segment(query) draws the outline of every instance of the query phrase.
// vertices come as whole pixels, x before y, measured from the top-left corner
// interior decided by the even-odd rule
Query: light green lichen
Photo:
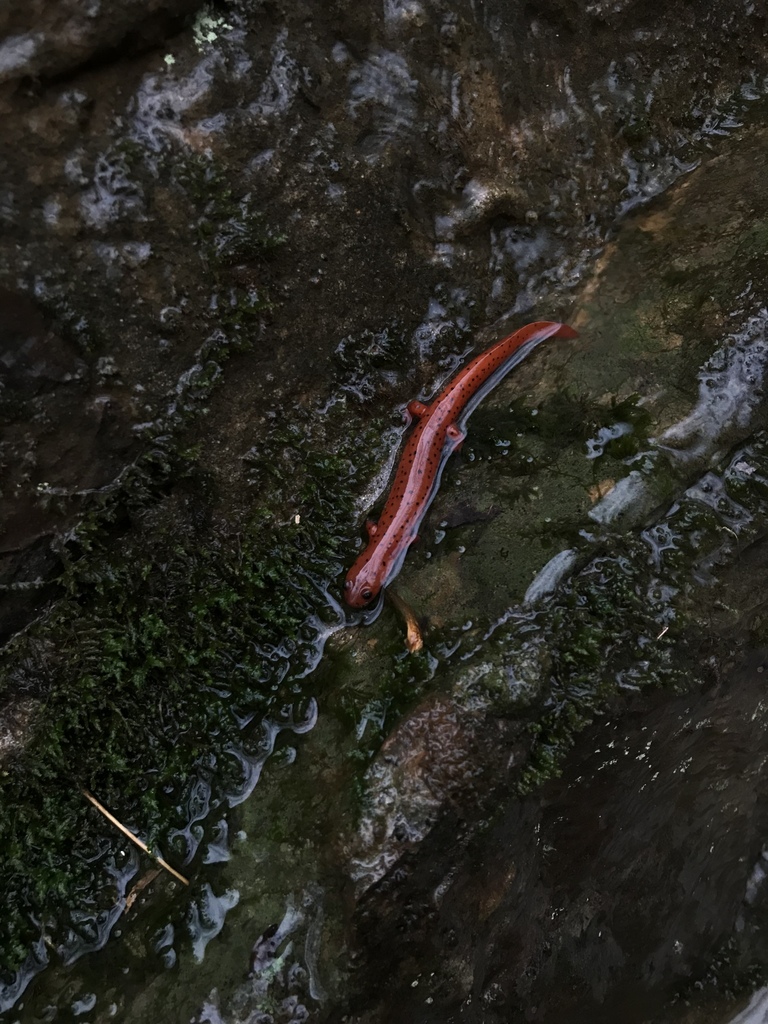
[[[209,4],[205,4],[198,12],[192,25],[193,39],[196,48],[201,51],[215,42],[222,32],[231,31],[234,26],[227,22],[226,18],[221,15],[215,13]]]

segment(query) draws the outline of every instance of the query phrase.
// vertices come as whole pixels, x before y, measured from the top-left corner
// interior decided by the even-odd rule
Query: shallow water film
[[[767,18],[762,4],[661,10],[652,4],[410,0],[361,3],[127,1],[112,5],[37,2],[0,12],[0,422],[0,1020],[14,1022],[127,1020],[211,1024],[503,1022],[761,1024],[768,1020],[768,702],[768,550],[768,179]],[[469,359],[525,323],[545,319],[572,323],[579,338],[544,341],[476,407],[387,598],[360,612],[344,605],[342,582],[383,502],[405,435],[407,402],[429,402]],[[410,608],[423,645],[409,652],[402,609]]]

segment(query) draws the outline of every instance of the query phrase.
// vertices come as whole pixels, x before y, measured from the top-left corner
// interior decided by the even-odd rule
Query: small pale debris
[[[118,375],[119,371],[114,359],[112,356],[101,356],[96,363],[96,371],[99,376],[104,377],[113,377]]]
[[[755,468],[744,461],[740,461],[733,466],[734,470],[744,474],[750,476],[755,473]]]
[[[423,639],[418,625],[415,619],[407,619],[406,649],[411,653],[415,653],[423,648]]]
[[[662,638],[668,631],[670,626],[666,625],[665,625],[656,638],[656,640],[658,640]]]
[[[297,513],[294,517],[293,521],[295,525],[299,525],[301,520],[301,516]]]
[[[588,489],[588,496],[593,503],[606,496],[614,487],[616,482],[612,479],[608,478],[599,482]]]
[[[423,648],[423,639],[419,625],[415,614],[409,605],[392,590],[387,590],[386,592],[394,607],[404,620],[406,625],[406,648],[411,653],[417,652]]]
[[[125,899],[125,910],[128,911],[133,905],[139,893],[149,885],[160,874],[161,868],[152,868],[145,873],[137,882],[131,891],[127,895]]]
[[[208,44],[215,42],[222,31],[231,31],[234,26],[226,22],[225,18],[214,13],[211,4],[205,4],[198,13],[192,26],[193,37],[196,48],[200,51]]]

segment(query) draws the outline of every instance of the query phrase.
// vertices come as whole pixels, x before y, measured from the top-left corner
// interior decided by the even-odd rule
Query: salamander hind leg
[[[365,525],[366,529],[369,539],[375,537],[378,531],[378,526],[377,522],[371,519],[367,519]]]
[[[466,433],[459,428],[455,423],[448,426],[446,433],[448,441],[448,446],[451,452],[456,451],[460,449],[466,437]]]

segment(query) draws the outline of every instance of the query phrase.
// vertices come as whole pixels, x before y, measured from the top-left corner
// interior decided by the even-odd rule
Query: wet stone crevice
[[[761,182],[764,4],[720,12],[707,5],[429,2],[388,0],[380,5],[248,4],[9,5],[0,22],[0,99],[6,144],[0,158],[0,365],[2,369],[2,679],[0,885],[14,911],[0,925],[7,1010],[40,967],[21,1012],[30,1021],[50,1011],[141,1019],[265,1020],[507,1020],[551,1013],[568,1020],[612,1020],[631,1003],[648,1015],[715,969],[715,950],[729,949],[734,991],[746,985],[762,933],[741,948],[733,910],[760,851],[759,753],[762,604],[750,597],[761,571],[766,476],[761,405],[765,202]],[[378,496],[403,429],[397,408],[445,379],[470,349],[533,317],[579,317],[582,342],[538,354],[493,396],[450,474],[400,584],[427,619],[427,653],[409,660],[390,612],[365,629],[345,628],[336,585],[354,550],[356,523]],[[145,869],[82,803],[84,784],[195,879],[189,895],[149,880],[125,915],[120,900]],[[689,880],[681,849],[709,817],[724,845],[692,918]],[[659,777],[673,781],[658,802],[641,785],[640,743],[651,729]],[[644,203],[712,154],[690,203],[684,181],[645,216]],[[718,761],[699,777],[675,766],[701,758],[709,739]],[[707,214],[723,191],[740,194],[725,223]],[[632,817],[648,825],[648,861],[636,856],[644,841]],[[638,209],[614,244],[615,218]],[[671,923],[696,941],[666,942]],[[707,799],[728,783],[735,800]]]
[[[765,747],[764,724],[755,711],[761,704],[766,651],[745,648],[734,656],[724,677],[708,680],[694,696],[653,696],[631,703],[618,721],[607,714],[581,738],[559,782],[546,785],[536,798],[500,806],[481,834],[468,845],[461,868],[440,858],[461,819],[447,818],[429,839],[419,859],[403,866],[398,896],[386,913],[361,909],[361,925],[380,965],[380,1012],[350,1019],[507,1021],[561,1013],[573,1021],[651,1020],[701,972],[702,957],[729,938],[740,916],[751,913],[745,900],[763,844],[765,809],[754,751]],[[731,984],[748,984],[754,982],[755,949],[731,951]],[[717,779],[694,770],[703,750],[718,761]],[[711,852],[716,846],[723,859],[714,868]],[[642,820],[642,843],[636,833]]]

